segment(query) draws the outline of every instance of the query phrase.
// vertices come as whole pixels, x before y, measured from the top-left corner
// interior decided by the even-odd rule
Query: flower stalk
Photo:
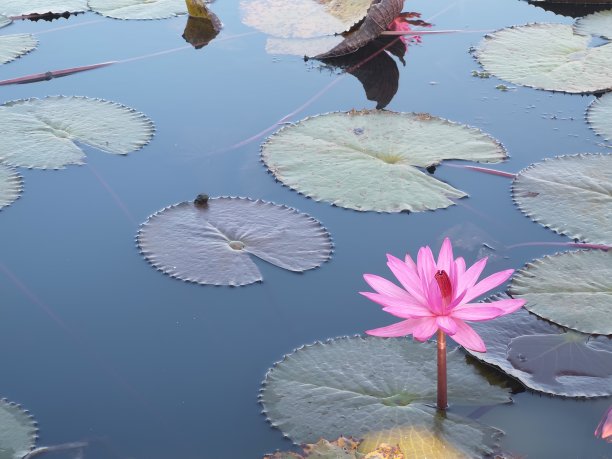
[[[447,377],[446,354],[446,335],[442,330],[438,329],[437,334],[437,406],[438,410],[446,410],[448,405],[447,398]]]

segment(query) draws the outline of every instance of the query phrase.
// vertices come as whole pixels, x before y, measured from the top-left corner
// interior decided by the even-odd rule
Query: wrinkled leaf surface
[[[20,196],[22,189],[22,180],[18,173],[10,167],[2,164],[0,164],[0,209],[1,209],[11,204]]]
[[[89,0],[89,7],[94,11],[104,16],[120,19],[136,19],[147,20],[168,18],[188,13],[185,0]]]
[[[599,98],[594,100],[589,107],[587,114],[587,120],[594,131],[608,141],[612,141],[612,93],[606,93]]]
[[[612,39],[612,9],[608,10],[600,11],[578,19],[575,25],[575,29],[576,33],[584,35],[590,35],[603,37],[608,39]]]
[[[6,16],[19,16],[33,14],[55,13],[57,14],[67,12],[81,12],[88,11],[87,0],[2,0],[0,3],[0,14]]]
[[[38,44],[37,40],[33,35],[27,34],[14,34],[12,35],[0,35],[0,64],[7,63],[35,49]]]
[[[34,448],[37,434],[36,424],[33,418],[14,403],[3,399],[0,402],[0,459],[21,459]]]

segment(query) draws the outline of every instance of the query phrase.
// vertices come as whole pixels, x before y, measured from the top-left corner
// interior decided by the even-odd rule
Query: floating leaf
[[[148,20],[169,18],[187,13],[185,0],[89,0],[89,7],[94,11],[104,16],[119,19],[133,19]]]
[[[561,253],[535,260],[516,272],[512,279],[509,292],[514,298],[524,298],[527,302],[525,307],[536,314],[559,325],[586,333],[612,335],[612,252],[596,251],[575,251]]]
[[[282,452],[278,451],[272,454],[265,455],[263,459],[304,459],[308,458],[313,459],[357,459],[356,453],[356,449],[359,444],[359,441],[341,436],[336,440],[331,442],[325,439],[321,439],[315,443],[302,445],[304,455],[292,452]]]
[[[594,100],[589,107],[587,114],[587,120],[594,131],[608,141],[612,141],[612,93],[606,93],[599,98]]]
[[[612,66],[612,44],[589,48],[590,37],[574,34],[572,26],[560,24],[531,24],[523,26],[503,29],[487,36],[479,46],[475,55],[486,71],[512,83],[541,89],[574,93],[592,93],[612,88],[612,74],[609,70]]]
[[[364,110],[314,116],[282,129],[270,137],[262,146],[262,160],[276,178],[291,188],[318,201],[328,201],[338,206],[363,211],[391,212],[432,210],[453,205],[452,199],[464,197],[465,193],[432,177],[419,169],[439,164],[443,159],[459,159],[483,162],[499,162],[506,158],[505,150],[497,141],[477,129],[455,123],[426,114],[400,113]]]
[[[35,49],[38,43],[37,39],[33,35],[27,34],[15,34],[11,35],[0,35],[0,64],[7,63]]]
[[[0,3],[0,14],[8,17],[13,16],[21,16],[46,13],[83,12],[88,10],[87,0],[2,0]]]
[[[2,15],[0,15],[0,28],[4,27],[12,23],[12,20],[9,18]]]
[[[444,416],[435,410],[436,390],[436,347],[434,343],[418,343],[405,339],[384,339],[369,337],[345,337],[303,347],[288,355],[268,371],[260,397],[264,410],[271,423],[296,443],[315,441],[324,436],[333,438],[342,434],[360,438],[372,431],[380,431],[400,426],[410,426],[429,432],[445,443],[450,442],[462,453],[470,457],[478,457],[491,452],[488,441],[501,435],[499,431],[449,413]],[[456,349],[448,353],[448,395],[450,403],[479,405],[510,402],[507,390],[489,384],[476,368],[467,364],[460,350]]]
[[[0,459],[21,459],[29,453],[34,447],[37,434],[36,424],[32,417],[18,405],[3,398],[0,402]]]
[[[600,352],[612,352],[612,340],[608,338],[564,333],[564,329],[542,319],[522,308],[512,314],[500,317],[494,321],[474,323],[470,324],[487,344],[487,352],[483,354],[465,349],[476,358],[499,368],[504,372],[516,378],[528,387],[534,390],[551,394],[570,397],[595,397],[612,395],[612,375],[605,376],[598,366],[601,362],[600,357],[608,355]],[[579,335],[581,340],[567,339]],[[606,365],[610,365],[610,355]],[[511,363],[510,358],[514,360],[515,364]],[[602,376],[592,376],[598,373]]]
[[[266,52],[269,54],[283,54],[299,56],[313,56],[327,51],[343,41],[342,36],[324,36],[320,37],[302,39],[298,38],[268,38],[266,42]]]
[[[164,273],[179,279],[203,284],[239,286],[261,281],[262,277],[251,256],[255,256],[274,265],[291,271],[300,272],[317,267],[330,258],[332,249],[330,236],[317,220],[293,209],[263,201],[245,198],[219,197],[201,203],[184,202],[166,208],[154,214],[142,225],[137,240],[143,254],[151,264]]]
[[[575,32],[579,34],[586,35],[600,36],[605,38],[612,39],[612,10],[607,10],[605,11],[600,11],[577,20],[575,26]]]
[[[11,204],[20,196],[22,189],[22,180],[18,173],[6,165],[0,164],[0,209],[1,209]]]
[[[584,242],[612,245],[612,155],[602,154],[580,154],[569,156],[562,156],[529,166],[517,175],[512,186],[513,198],[520,210],[535,221],[556,232]]]
[[[30,99],[8,102],[0,106],[0,130],[3,134],[3,140],[0,144],[0,160],[14,166],[45,169],[60,169],[69,164],[82,164],[86,154],[74,143],[79,142],[111,154],[125,154],[140,149],[151,140],[154,130],[152,122],[144,115],[128,107],[108,101],[83,97],[52,96],[41,99]]]
[[[347,31],[366,16],[371,0],[250,0],[240,2],[243,15],[243,23],[265,33],[280,38],[310,38],[337,34]]]

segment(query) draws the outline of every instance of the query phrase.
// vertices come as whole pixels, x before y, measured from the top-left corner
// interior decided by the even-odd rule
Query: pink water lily
[[[486,352],[485,344],[477,333],[465,321],[486,321],[515,311],[522,307],[525,301],[521,299],[506,299],[484,303],[471,302],[488,291],[502,284],[510,277],[514,270],[510,269],[493,274],[477,282],[487,262],[486,258],[479,260],[468,269],[462,256],[454,259],[452,246],[450,240],[445,238],[436,262],[429,246],[419,249],[416,264],[408,254],[403,261],[389,254],[387,264],[401,284],[403,288],[377,275],[364,274],[364,279],[377,293],[361,292],[361,294],[383,306],[383,310],[404,320],[389,326],[366,331],[368,334],[381,337],[398,337],[412,334],[417,341],[427,341],[438,329],[449,335],[459,344],[469,349],[479,352]]]
[[[606,412],[601,420],[594,433],[596,437],[601,438],[609,443],[612,443],[612,404]]]

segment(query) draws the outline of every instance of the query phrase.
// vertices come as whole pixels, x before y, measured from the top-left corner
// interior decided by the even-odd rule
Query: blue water
[[[263,454],[292,444],[266,422],[256,399],[261,381],[271,364],[302,344],[385,325],[392,319],[356,292],[366,287],[361,277],[366,271],[386,276],[385,253],[415,253],[422,244],[437,247],[447,233],[457,240],[478,234],[479,240],[495,247],[487,270],[518,268],[531,259],[556,251],[548,245],[506,249],[522,242],[567,240],[526,219],[511,203],[509,179],[441,165],[434,175],[471,195],[459,205],[435,212],[387,215],[354,212],[310,200],[276,183],[259,161],[259,139],[235,149],[221,151],[268,128],[313,97],[337,77],[295,57],[266,55],[265,36],[241,24],[237,0],[224,0],[211,5],[225,26],[217,38],[200,50],[189,48],[40,83],[0,88],[0,101],[59,94],[97,97],[119,102],[146,113],[156,124],[156,138],[142,150],[122,158],[87,149],[87,165],[59,171],[23,170],[24,196],[0,213],[0,346],[3,365],[0,374],[0,395],[23,404],[40,422],[40,446],[90,440],[85,458],[188,459],[260,458]],[[594,98],[550,93],[522,87],[505,93],[494,88],[502,81],[470,76],[479,67],[468,51],[489,30],[536,21],[571,23],[571,18],[558,16],[518,0],[410,0],[404,10],[420,12],[440,29],[464,29],[478,32],[425,36],[421,45],[411,46],[401,73],[399,89],[388,110],[425,112],[478,127],[503,142],[511,158],[496,168],[514,173],[542,158],[556,155],[607,150],[584,122],[584,110]],[[289,205],[320,220],[333,236],[336,250],[331,261],[300,276],[259,262],[265,282],[241,288],[216,288],[183,283],[153,270],[140,255],[134,241],[138,227],[150,214],[172,203],[193,199],[201,191],[213,195],[247,196]],[[122,60],[185,46],[182,35],[187,17],[156,21],[116,21],[89,13],[50,23],[17,22],[0,33],[34,33],[41,42],[37,51],[0,68],[0,79],[113,60]],[[611,447],[592,435],[610,400],[566,400],[525,392],[515,395],[515,404],[496,407],[480,419],[505,431],[503,449],[531,458],[612,458]],[[326,112],[374,107],[355,78],[348,75],[290,119]],[[456,252],[472,262],[481,254],[481,245],[467,245]]]

